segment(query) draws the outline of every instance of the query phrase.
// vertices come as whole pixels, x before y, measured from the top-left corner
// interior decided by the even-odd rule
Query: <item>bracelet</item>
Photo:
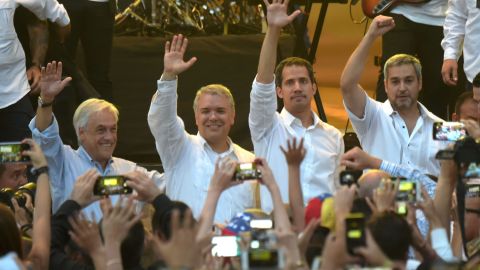
[[[114,259],[108,260],[106,264],[107,267],[113,265],[118,264],[122,264],[122,260],[120,258],[116,258]]]
[[[42,166],[42,167],[34,169],[33,171],[33,175],[36,177],[40,176],[41,174],[46,173],[48,176],[49,172],[49,167],[47,166]]]
[[[53,99],[51,102],[45,102],[39,94],[38,99],[38,106],[42,108],[49,107],[53,105],[54,101]]]

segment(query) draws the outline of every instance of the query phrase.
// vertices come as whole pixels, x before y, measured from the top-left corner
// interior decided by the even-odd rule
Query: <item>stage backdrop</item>
[[[232,140],[241,146],[249,150],[253,150],[248,126],[249,96],[251,85],[256,72],[263,35],[228,35],[226,36],[210,36],[189,38],[189,46],[186,57],[188,59],[193,56],[199,58],[193,67],[179,76],[178,95],[178,113],[185,123],[186,130],[190,133],[197,133],[192,106],[196,91],[202,86],[214,83],[224,84],[231,90],[236,102],[236,115],[235,124],[230,133]],[[160,159],[155,148],[154,139],[149,130],[147,120],[147,114],[151,98],[156,90],[156,82],[160,77],[163,70],[164,38],[134,37],[115,37],[114,42],[111,73],[114,86],[114,101],[118,106],[120,111],[119,136],[115,155],[144,163],[159,163]],[[279,60],[292,55],[294,43],[294,36],[282,36],[279,54]]]

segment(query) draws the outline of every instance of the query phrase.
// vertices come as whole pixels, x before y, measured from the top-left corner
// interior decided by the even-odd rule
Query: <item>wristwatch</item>
[[[40,176],[41,174],[46,173],[48,176],[49,168],[48,166],[44,166],[36,169],[33,169],[32,174],[36,177]]]
[[[42,108],[49,107],[53,105],[54,101],[53,99],[51,102],[45,102],[39,94],[38,99],[38,106]]]

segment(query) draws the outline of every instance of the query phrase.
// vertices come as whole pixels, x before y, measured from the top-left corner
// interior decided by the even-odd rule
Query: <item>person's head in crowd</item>
[[[206,140],[208,144],[214,148],[218,145],[225,145],[231,128],[233,126],[235,118],[235,105],[233,97],[229,89],[221,84],[211,84],[201,88],[197,91],[193,106],[196,124],[200,135]]]
[[[6,205],[0,204],[0,257],[10,252],[15,252],[22,260],[23,256],[21,238],[20,232],[19,232],[15,218],[12,211]]]
[[[289,57],[280,62],[275,69],[275,78],[276,90],[279,97],[283,99],[284,106],[287,111],[292,114],[295,115],[311,110],[310,106],[312,98],[316,92],[317,88],[312,65],[307,60],[296,57]]]
[[[396,54],[388,59],[385,64],[383,72],[384,76],[385,91],[393,109],[397,111],[404,111],[409,110],[417,106],[418,95],[422,88],[422,68],[419,60],[413,56],[406,54]]]
[[[117,143],[117,131],[119,115],[118,109],[110,102],[100,99],[92,98],[81,103],[75,111],[73,119],[73,123],[77,136],[79,144],[83,147],[93,160],[99,162],[102,166],[106,166],[112,155]]]
[[[465,201],[465,218],[464,216],[465,224],[465,237],[467,242],[479,237],[480,223],[480,197],[476,196],[466,196]]]
[[[463,93],[457,98],[455,106],[455,111],[452,115],[452,120],[455,121],[465,120],[470,119],[476,121],[480,121],[480,117],[479,102],[473,98],[473,92],[468,91]]]
[[[161,239],[166,241],[170,239],[171,235],[171,228],[172,214],[174,210],[178,210],[180,215],[180,220],[183,220],[185,214],[189,208],[188,205],[180,201],[171,201],[171,204],[162,209],[154,212],[151,222],[152,224],[152,229],[155,235]]]
[[[386,178],[390,178],[389,174],[381,170],[369,170],[369,171],[365,173],[359,178],[358,183],[358,193],[359,197],[366,198],[372,198],[373,196],[373,192],[380,184],[381,180]]]
[[[0,163],[0,189],[4,188],[8,188],[15,189],[27,183],[27,165],[22,163]]]
[[[375,241],[383,252],[390,260],[397,261],[402,261],[406,262],[408,254],[408,249],[411,244],[411,228],[405,219],[396,213],[389,211],[384,211],[384,212],[373,214],[367,224],[367,226]]]

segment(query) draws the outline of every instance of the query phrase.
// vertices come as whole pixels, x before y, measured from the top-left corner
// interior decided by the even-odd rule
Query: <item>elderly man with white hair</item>
[[[59,126],[52,112],[52,107],[55,98],[72,78],[68,77],[61,82],[62,67],[61,63],[52,62],[47,65],[46,69],[42,69],[42,78],[40,82],[41,91],[36,115],[29,124],[34,139],[41,147],[48,161],[52,193],[52,207],[54,213],[64,201],[70,197],[75,182],[78,177],[94,167],[100,175],[122,175],[134,171],[140,171],[145,173],[163,189],[162,175],[155,171],[149,171],[133,162],[112,156],[117,142],[117,132],[119,112],[113,104],[101,99],[88,99],[79,105],[74,115],[73,122],[79,143],[79,147],[76,151],[69,146],[63,144],[59,134]],[[98,203],[93,203],[86,209],[87,213],[93,211],[97,217],[101,217],[101,211]]]

